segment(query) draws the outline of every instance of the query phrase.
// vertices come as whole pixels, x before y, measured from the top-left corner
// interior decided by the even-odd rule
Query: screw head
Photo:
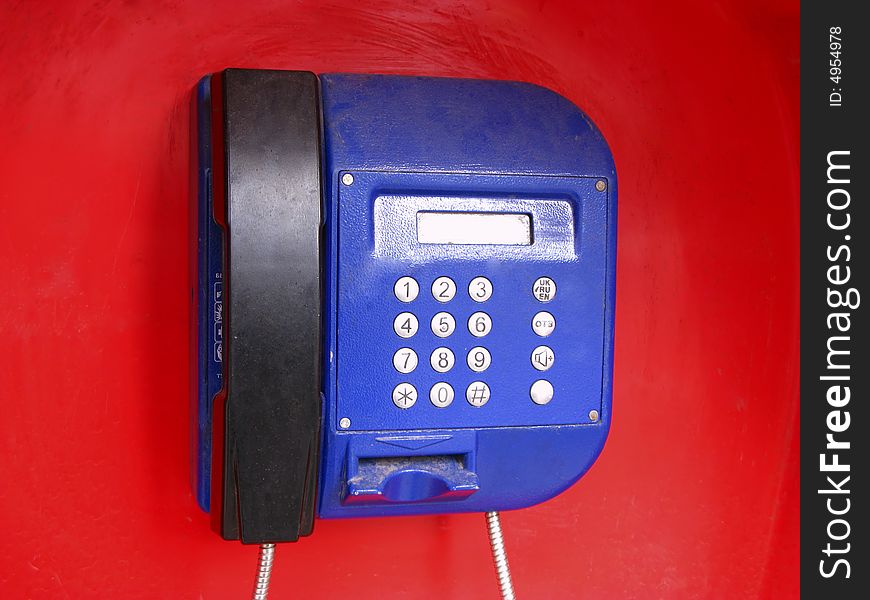
[[[607,184],[605,180],[597,180],[595,184],[595,189],[600,192],[602,192],[606,190],[607,186]]]
[[[595,422],[597,422],[599,418],[599,414],[597,410],[591,410],[589,413],[589,417],[590,421]]]
[[[350,419],[345,417],[345,418],[340,419],[339,424],[339,426],[343,429],[347,429],[350,427],[351,423]]]
[[[342,183],[349,186],[353,184],[354,180],[354,179],[353,175],[349,173],[345,173],[342,177]]]

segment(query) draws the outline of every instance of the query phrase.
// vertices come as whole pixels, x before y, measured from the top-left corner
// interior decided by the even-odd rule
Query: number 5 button
[[[447,312],[440,312],[435,314],[431,321],[431,331],[437,336],[443,338],[449,337],[454,332],[456,324],[455,320],[451,314]]]

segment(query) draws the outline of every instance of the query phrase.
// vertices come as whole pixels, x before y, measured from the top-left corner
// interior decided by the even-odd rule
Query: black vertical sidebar
[[[863,599],[870,588],[870,535],[867,530],[870,425],[867,404],[870,374],[867,361],[868,329],[864,294],[870,268],[867,246],[870,235],[868,137],[866,113],[870,107],[867,82],[870,65],[870,28],[863,3],[807,1],[801,3],[801,588],[804,598]]]
[[[317,76],[309,72],[230,69],[223,73],[223,94],[227,237],[225,276],[226,302],[224,356],[227,362],[222,531],[226,538],[240,538],[243,543],[285,542],[312,533],[320,440],[321,398],[321,244],[320,102]]]

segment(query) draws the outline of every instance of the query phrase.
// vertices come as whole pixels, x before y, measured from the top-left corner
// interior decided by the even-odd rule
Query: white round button
[[[491,365],[491,356],[489,351],[483,347],[474,347],[469,352],[467,356],[467,365],[472,371],[479,372],[485,371]]]
[[[454,390],[447,382],[438,382],[430,390],[429,398],[432,404],[437,407],[442,408],[449,406],[454,401]]]
[[[456,324],[454,317],[449,312],[439,312],[432,317],[431,324],[431,331],[437,336],[443,338],[449,337],[454,332]]]
[[[542,345],[535,348],[532,353],[531,357],[531,361],[534,368],[540,371],[546,371],[551,368],[554,362],[554,354],[551,348]]]
[[[394,293],[397,299],[406,303],[411,302],[417,298],[419,293],[419,286],[417,282],[413,277],[405,276],[398,279],[394,285]]]
[[[556,284],[550,277],[540,277],[535,282],[533,286],[533,294],[537,300],[546,303],[554,299],[556,292]]]
[[[469,404],[476,407],[480,407],[486,404],[490,398],[490,389],[488,385],[480,380],[470,383],[466,390],[466,398]]]
[[[485,302],[491,297],[493,290],[492,284],[486,277],[478,276],[471,280],[468,289],[469,296],[476,302]]]
[[[394,404],[399,408],[405,409],[409,408],[415,404],[417,400],[417,391],[415,387],[408,383],[401,383],[395,387],[392,393],[392,399]]]
[[[542,379],[543,380],[538,380],[533,383],[530,390],[530,397],[533,402],[538,405],[544,405],[548,403],[553,399],[554,389],[550,382]]]
[[[403,338],[409,338],[415,335],[418,329],[419,324],[416,316],[409,312],[402,312],[394,320],[394,330],[396,334]]]
[[[455,357],[453,353],[449,348],[443,347],[439,347],[433,351],[430,357],[430,365],[436,372],[443,373],[450,371],[453,367],[455,362]]]
[[[490,316],[484,312],[475,312],[469,317],[468,324],[468,329],[471,334],[476,337],[484,337],[492,330],[492,322]]]
[[[443,303],[448,302],[454,298],[456,293],[456,287],[455,283],[450,277],[443,276],[436,279],[433,283],[431,289],[433,297],[439,302]]]
[[[418,364],[418,358],[416,352],[409,348],[401,348],[394,353],[393,362],[394,368],[401,373],[405,373],[406,374],[414,371]]]
[[[532,318],[532,326],[533,330],[538,336],[545,337],[549,336],[554,331],[556,323],[552,314],[546,311],[540,311]]]

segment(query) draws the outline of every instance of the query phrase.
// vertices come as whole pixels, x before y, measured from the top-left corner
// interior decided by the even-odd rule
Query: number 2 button
[[[443,276],[436,279],[433,283],[431,288],[433,297],[439,302],[444,303],[448,302],[453,299],[456,293],[456,284],[450,277]]]

